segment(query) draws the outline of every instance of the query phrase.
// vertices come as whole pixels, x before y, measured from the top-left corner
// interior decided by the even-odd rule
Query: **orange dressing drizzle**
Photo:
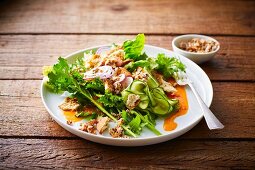
[[[82,120],[82,118],[79,118],[75,116],[76,112],[74,111],[63,111],[64,117],[65,115],[66,120],[73,122],[77,122]]]
[[[82,117],[77,117],[74,115],[78,112],[74,111],[63,111],[63,113],[67,121],[76,122],[80,121],[84,118]],[[97,109],[93,106],[86,106],[83,110],[84,112],[88,112],[92,114],[93,112],[97,112]]]
[[[177,91],[175,95],[176,97],[179,101],[180,107],[179,111],[177,111],[177,112],[173,114],[169,117],[164,120],[164,124],[163,126],[164,130],[168,131],[172,131],[172,130],[176,129],[177,125],[178,124],[174,122],[175,118],[180,117],[178,116],[185,115],[187,113],[188,109],[188,102],[186,93],[185,86],[177,86],[176,89]]]

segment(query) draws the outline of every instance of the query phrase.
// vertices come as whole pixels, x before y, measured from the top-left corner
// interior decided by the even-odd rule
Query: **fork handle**
[[[206,122],[210,130],[217,129],[223,129],[224,127],[224,126],[216,117],[211,111],[201,98],[200,96],[195,89],[191,83],[188,83],[188,84],[193,92],[201,108]]]

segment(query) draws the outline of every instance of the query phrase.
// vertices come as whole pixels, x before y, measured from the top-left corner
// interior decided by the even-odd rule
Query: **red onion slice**
[[[101,47],[97,49],[96,54],[100,55],[102,53],[110,50],[112,48],[108,47]]]
[[[131,77],[126,77],[121,83],[125,90],[133,81],[133,78]]]
[[[118,76],[119,80],[115,81],[115,82],[119,83],[123,81],[126,77],[125,74],[121,74],[119,75]]]

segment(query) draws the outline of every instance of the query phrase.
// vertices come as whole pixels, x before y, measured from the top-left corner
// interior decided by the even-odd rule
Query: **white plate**
[[[163,134],[161,136],[157,136],[144,127],[142,134],[137,138],[113,138],[106,134],[102,135],[95,135],[79,130],[79,123],[75,123],[74,126],[67,125],[66,120],[62,112],[58,107],[63,101],[65,99],[60,95],[51,93],[44,85],[45,78],[41,85],[41,94],[42,100],[47,110],[53,119],[61,126],[65,129],[74,134],[82,138],[99,143],[110,145],[123,146],[138,146],[154,144],[166,141],[177,137],[185,133],[195,126],[202,118],[203,116],[199,106],[190,88],[186,87],[187,96],[188,96],[189,107],[188,111],[185,115],[178,117],[175,121],[178,125],[176,129],[172,131],[163,131],[163,119],[157,120],[156,128]],[[200,67],[190,60],[180,55],[168,50],[161,48],[149,45],[145,45],[144,50],[148,56],[152,57],[156,57],[158,53],[164,53],[168,56],[174,57],[173,56],[177,57],[185,64],[189,71],[187,73],[189,77],[194,84],[195,87],[198,92],[207,105],[210,106],[213,96],[213,92],[212,85],[208,77],[204,71]],[[69,62],[73,62],[77,57],[83,56],[84,51],[95,49],[104,46],[98,46],[81,50],[67,56],[66,58]]]

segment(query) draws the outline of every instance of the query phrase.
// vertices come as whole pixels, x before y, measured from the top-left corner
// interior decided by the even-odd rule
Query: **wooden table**
[[[255,169],[255,163],[255,56],[255,1],[197,1],[193,0],[181,1],[155,1],[140,0],[136,1],[75,1],[68,0],[36,1],[31,0],[27,1],[0,1],[0,105],[1,109],[0,122],[0,169],[16,168],[29,169],[52,168],[107,168],[162,169],[166,168],[181,169],[231,169]],[[194,33],[210,35],[217,39],[221,44],[221,49],[214,59],[201,66],[211,79],[214,90],[214,98],[210,108],[225,125],[223,130],[210,131],[203,120],[193,129],[181,137],[164,143],[151,146],[129,148],[108,146],[98,144],[82,139],[67,132],[51,119],[43,105],[40,96],[41,70],[43,65],[52,65],[59,56],[63,56],[80,49],[96,45],[114,42],[120,42],[126,39],[134,37],[138,33],[145,33],[149,44],[171,49],[171,42],[174,37],[180,34]]]

